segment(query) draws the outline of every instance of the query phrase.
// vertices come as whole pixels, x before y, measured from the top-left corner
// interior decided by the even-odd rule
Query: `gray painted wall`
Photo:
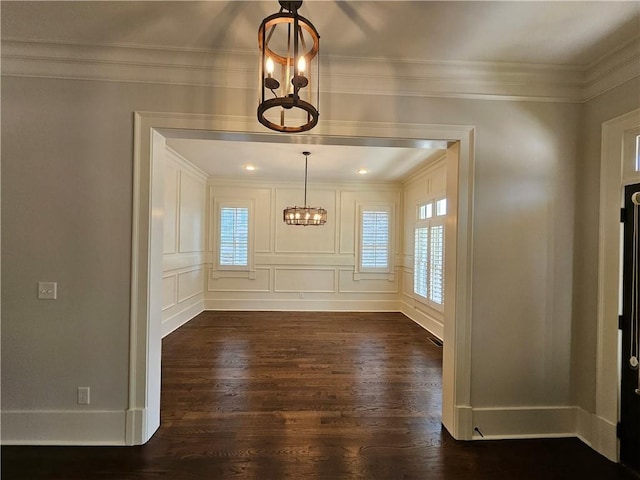
[[[2,308],[2,405],[4,410],[122,411],[127,408],[132,198],[133,112],[137,110],[253,116],[255,92],[188,87],[8,77],[2,82]],[[333,120],[473,125],[477,126],[473,252],[474,258],[472,317],[472,407],[487,407],[576,405],[592,407],[594,376],[589,379],[595,356],[595,310],[589,307],[596,280],[597,225],[590,214],[597,211],[597,173],[599,158],[599,122],[639,106],[637,80],[584,105],[549,103],[427,98],[323,95],[322,118]],[[59,300],[52,302],[35,299],[38,280],[59,281]],[[91,385],[93,401],[89,407],[76,405],[76,386]],[[77,431],[81,442],[87,432]],[[580,208],[573,208],[576,193]]]

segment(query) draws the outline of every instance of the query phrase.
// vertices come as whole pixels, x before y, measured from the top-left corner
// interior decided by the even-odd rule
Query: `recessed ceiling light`
[[[361,175],[364,175],[368,173],[368,170],[364,168],[359,168],[356,172]]]
[[[252,171],[256,170],[256,167],[254,165],[248,164],[246,165],[244,165],[243,168],[248,171]]]

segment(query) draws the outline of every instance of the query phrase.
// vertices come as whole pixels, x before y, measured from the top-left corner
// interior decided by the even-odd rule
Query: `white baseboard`
[[[600,417],[581,408],[577,407],[577,434],[578,438],[602,455],[614,462],[618,462],[619,457],[618,446],[618,441],[616,433],[616,424]]]
[[[3,411],[1,415],[2,429],[2,445],[111,445],[118,446],[125,445],[125,410],[120,411]]]
[[[594,419],[595,415],[579,407],[576,407],[576,432],[579,439],[584,443],[593,448],[593,427]]]
[[[455,406],[454,411],[455,423],[454,427],[455,431],[450,433],[458,440],[471,440],[473,437],[473,409],[468,406]]]
[[[593,430],[592,447],[601,454],[612,461],[617,462],[619,457],[618,450],[618,441],[616,433],[616,424],[596,415],[593,415]]]
[[[473,408],[473,440],[486,439],[536,438],[576,437],[576,407],[568,406],[559,406],[555,407],[517,407]],[[476,429],[480,431],[482,436]]]
[[[204,310],[221,311],[324,311],[387,312],[399,312],[399,302],[394,300],[329,300],[325,299],[321,300],[300,299],[293,300],[271,299],[241,300],[231,299],[205,299],[204,304]]]
[[[166,319],[162,323],[162,339],[192,319],[199,314],[204,311],[204,300],[200,300]]]
[[[444,333],[443,323],[406,303],[402,302],[401,305],[401,312],[416,323],[421,326],[439,339],[443,341]]]

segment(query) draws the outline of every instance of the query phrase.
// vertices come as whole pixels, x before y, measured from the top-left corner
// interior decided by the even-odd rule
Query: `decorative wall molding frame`
[[[323,57],[322,89],[331,93],[510,100],[580,103],[591,99],[624,82],[640,75],[640,36],[588,66],[490,62],[439,61],[435,62],[401,61],[375,58]],[[2,43],[2,75],[9,76],[199,86],[229,88],[254,89],[256,74],[256,52],[157,48],[116,45],[95,45],[6,39]],[[373,74],[377,82],[370,82]]]

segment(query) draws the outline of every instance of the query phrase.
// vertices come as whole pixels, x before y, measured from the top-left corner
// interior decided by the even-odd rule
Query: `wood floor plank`
[[[468,442],[455,441],[441,426],[441,375],[442,349],[428,340],[429,334],[400,313],[250,312],[205,312],[163,340],[161,428],[146,445],[135,447],[26,447],[6,446],[2,448],[2,478],[6,480],[75,479],[145,480],[166,479],[384,479],[632,479],[630,474],[575,439]]]

